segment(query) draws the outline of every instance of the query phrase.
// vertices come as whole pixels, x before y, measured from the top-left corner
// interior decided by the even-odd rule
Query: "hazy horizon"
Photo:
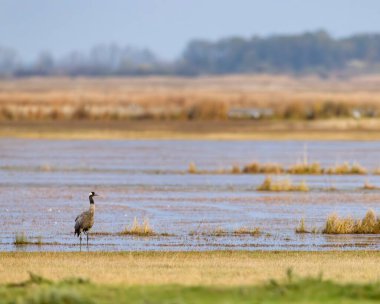
[[[126,45],[139,48],[148,48],[164,59],[172,59],[178,56],[191,39],[204,39],[213,40],[233,36],[251,37],[255,35],[266,36],[277,34],[294,34],[308,31],[325,30],[335,37],[343,37],[358,33],[380,32],[380,1],[366,0],[361,2],[337,0],[333,1],[323,0],[313,3],[296,0],[290,0],[279,3],[273,0],[264,2],[259,1],[237,0],[238,1],[194,0],[189,2],[170,0],[141,0],[137,2],[126,0],[113,0],[112,4],[99,0],[76,1],[70,0],[62,1],[36,0],[27,2],[19,0],[0,0],[0,46],[12,47],[26,60],[34,59],[41,51],[48,51],[58,57],[73,50],[87,50],[95,45],[115,43],[122,46]]]

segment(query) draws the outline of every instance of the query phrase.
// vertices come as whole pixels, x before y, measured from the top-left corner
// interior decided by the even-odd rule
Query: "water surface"
[[[233,141],[127,140],[104,141],[98,140],[36,140],[0,139],[0,251],[22,250],[27,251],[75,251],[80,249],[78,239],[73,236],[74,218],[88,207],[88,192],[95,191],[103,196],[96,199],[96,217],[93,232],[100,233],[91,236],[89,250],[214,250],[218,249],[249,250],[295,250],[380,249],[380,236],[358,235],[330,236],[319,234],[295,234],[294,230],[302,217],[310,228],[321,229],[329,213],[362,217],[369,208],[379,211],[380,192],[360,190],[366,180],[380,186],[380,176],[290,176],[293,182],[305,180],[312,190],[307,193],[268,193],[255,190],[266,176],[260,175],[205,174],[195,175],[186,173],[189,163],[194,162],[198,168],[206,170],[228,169],[233,165],[243,165],[252,161],[269,162],[280,162],[285,165],[290,165],[307,157],[309,161],[319,161],[324,168],[344,161],[357,162],[368,168],[374,169],[380,165],[380,142],[329,141],[311,142]],[[132,224],[134,216],[141,220],[147,218],[156,232],[171,234],[146,238],[117,235],[127,226]],[[214,236],[206,234],[218,228],[231,233],[242,226],[249,227],[261,227],[261,236]],[[42,239],[43,245],[14,246],[15,235],[22,232],[33,240]],[[338,191],[327,191],[334,186]]]

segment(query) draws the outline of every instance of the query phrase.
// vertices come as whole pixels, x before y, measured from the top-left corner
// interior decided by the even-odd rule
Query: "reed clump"
[[[289,167],[289,168],[287,171],[287,173],[292,174],[323,174],[324,171],[320,164],[317,162],[313,162],[315,163],[297,163]]]
[[[151,227],[147,218],[145,218],[141,224],[139,222],[135,216],[133,223],[130,227],[126,227],[120,234],[124,235],[143,236],[155,236],[156,234]]]
[[[291,180],[288,178],[277,180],[273,180],[272,177],[268,176],[269,177],[266,177],[262,184],[256,189],[259,191],[296,191],[305,192],[309,191],[309,188],[305,181],[300,182],[302,183],[297,184],[293,184]]]
[[[254,162],[244,166],[242,171],[243,173],[258,174],[279,174],[284,173],[284,169],[282,165],[275,163],[267,163],[261,164],[258,162]]]
[[[367,174],[367,169],[362,166],[358,163],[354,163],[351,165],[350,163],[346,162],[345,163],[337,165],[333,167],[327,169],[326,172],[328,174],[335,174],[339,175],[348,174],[355,174],[362,175]]]
[[[296,227],[295,232],[298,233],[310,233],[310,232],[306,227],[305,220],[303,217],[300,221],[298,226]]]
[[[188,173],[193,174],[199,173],[198,172],[198,170],[194,162],[191,162],[189,165],[188,169]]]
[[[380,220],[372,209],[367,211],[366,216],[362,219],[356,220],[351,217],[340,217],[336,214],[333,214],[328,217],[326,221],[325,227],[322,232],[326,234],[380,234]]]
[[[242,172],[241,168],[237,165],[233,165],[231,169],[231,173],[234,174],[240,174]]]

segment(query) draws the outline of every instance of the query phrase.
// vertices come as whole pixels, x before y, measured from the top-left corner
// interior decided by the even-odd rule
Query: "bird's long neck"
[[[90,204],[90,210],[89,208],[90,213],[94,214],[95,212],[95,204]]]
[[[92,195],[90,195],[89,198],[90,204],[90,208],[89,210],[92,215],[95,213],[95,203]]]

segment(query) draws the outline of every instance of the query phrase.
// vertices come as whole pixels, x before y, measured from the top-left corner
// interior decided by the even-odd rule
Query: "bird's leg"
[[[88,241],[89,237],[88,236],[88,232],[86,233],[87,239],[87,248],[88,246]]]
[[[82,234],[81,232],[79,236],[80,238],[80,252],[81,250],[82,236]]]

